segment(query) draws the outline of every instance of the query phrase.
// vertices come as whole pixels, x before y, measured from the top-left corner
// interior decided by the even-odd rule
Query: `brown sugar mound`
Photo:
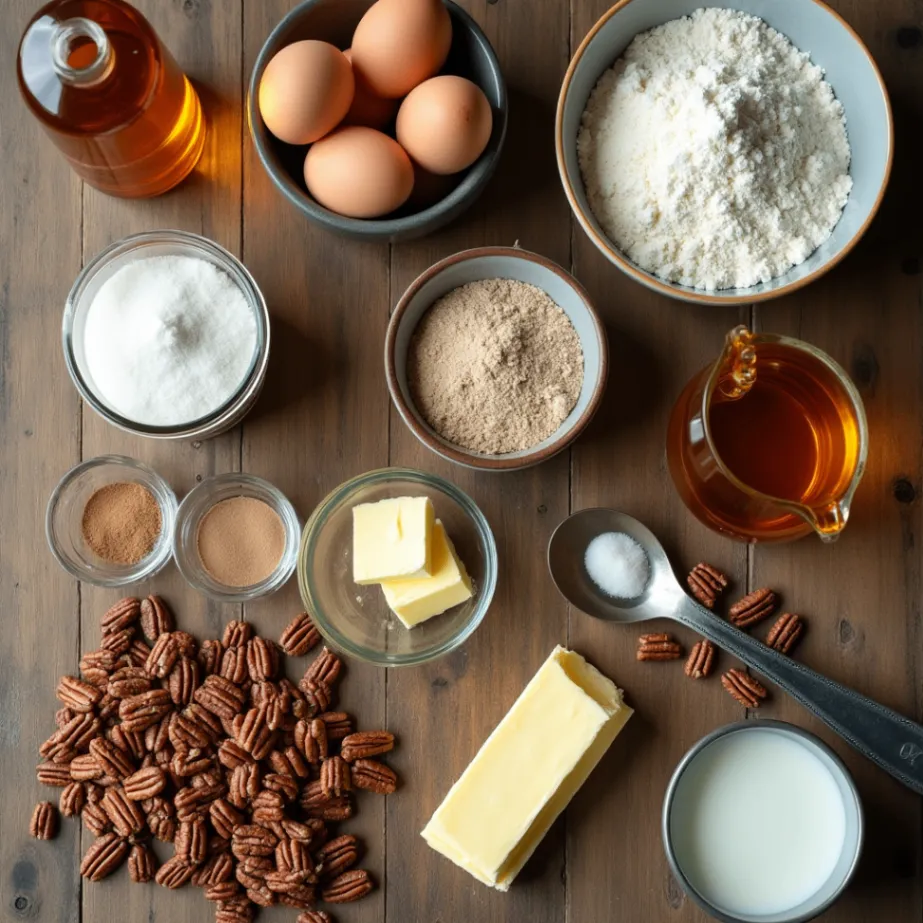
[[[579,337],[567,315],[542,289],[516,280],[490,279],[472,282],[455,289],[436,301],[421,319],[410,344],[407,373],[411,396],[424,421],[441,437],[468,450],[484,454],[501,454],[529,449],[553,434],[575,407],[583,385],[584,359]]]

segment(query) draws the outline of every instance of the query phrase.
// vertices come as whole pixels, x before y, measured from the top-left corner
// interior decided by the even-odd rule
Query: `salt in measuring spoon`
[[[702,607],[684,592],[674,573],[667,554],[653,533],[637,520],[623,513],[607,509],[590,509],[576,513],[560,524],[551,537],[548,550],[548,564],[555,586],[570,603],[591,616],[610,621],[639,622],[657,618],[671,619],[687,626],[734,656],[792,696],[857,750],[915,792],[923,795],[923,728],[890,709],[806,667],[757,640]],[[591,539],[604,532],[623,532],[644,547],[650,562],[650,578],[641,596],[630,600],[607,597],[593,583],[584,566],[584,553]]]

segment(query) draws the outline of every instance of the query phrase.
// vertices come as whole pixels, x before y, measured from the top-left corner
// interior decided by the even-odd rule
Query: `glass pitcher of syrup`
[[[847,523],[853,496],[865,469],[868,437],[865,413],[859,394],[843,369],[827,355],[807,343],[781,336],[753,333],[742,325],[729,332],[721,357],[689,382],[674,407],[668,431],[667,452],[671,473],[682,499],[698,519],[713,529],[743,541],[790,541],[815,531],[824,542],[835,541]]]
[[[36,13],[24,32],[17,61],[20,91],[27,106],[82,179],[105,193],[122,197],[148,197],[164,193],[190,174],[204,149],[205,125],[198,95],[145,18],[124,0],[53,0]]]

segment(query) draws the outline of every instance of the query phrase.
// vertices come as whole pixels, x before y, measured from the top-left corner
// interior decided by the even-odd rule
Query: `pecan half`
[[[271,750],[276,738],[275,733],[268,727],[266,710],[261,708],[255,708],[248,711],[244,716],[239,729],[235,737],[237,743],[257,760],[263,759]]]
[[[238,647],[245,647],[246,645],[253,636],[254,632],[252,624],[242,620],[233,620],[227,623],[223,635],[222,642],[225,648]]]
[[[101,836],[106,833],[112,828],[107,814],[98,803],[87,803],[81,815],[81,819],[89,831],[96,836]]]
[[[143,734],[138,731],[127,731],[123,725],[116,725],[107,732],[108,739],[135,760],[143,760],[147,754]]]
[[[137,844],[132,847],[128,859],[128,869],[131,880],[136,883],[146,883],[154,879],[157,867],[156,857],[150,848],[142,844]]]
[[[29,830],[32,837],[43,840],[50,840],[56,836],[58,828],[58,811],[51,802],[45,801],[37,804],[31,817]]]
[[[731,669],[721,677],[722,684],[726,691],[742,705],[749,708],[758,708],[761,702],[768,694],[767,690],[754,678],[740,669]]]
[[[254,637],[247,643],[246,650],[247,666],[251,682],[258,683],[274,679],[279,669],[279,656],[278,649],[273,641],[259,637]]]
[[[246,889],[246,895],[250,901],[259,906],[264,907],[269,907],[275,904],[276,900],[274,893],[264,884],[259,887]]]
[[[761,621],[770,615],[776,608],[778,601],[777,595],[770,588],[760,588],[748,594],[730,608],[729,613],[729,621],[741,628],[747,628]]]
[[[91,881],[97,882],[112,874],[122,864],[129,850],[129,845],[126,840],[113,833],[106,833],[98,838],[89,848],[84,856],[80,868],[80,874]]]
[[[230,770],[234,770],[237,766],[254,762],[252,756],[234,740],[230,739],[226,739],[221,744],[218,750],[218,760],[224,767]]]
[[[163,864],[155,875],[155,881],[160,885],[172,889],[177,889],[187,884],[194,872],[194,867],[186,864],[178,855],[174,855]]]
[[[327,798],[339,797],[345,793],[352,790],[352,784],[349,765],[340,756],[333,756],[324,760],[321,766],[320,777],[321,786]]]
[[[297,916],[296,923],[333,923],[332,919],[329,914],[323,911],[309,910]]]
[[[158,636],[150,651],[145,667],[149,674],[163,680],[169,674],[180,655],[179,643],[173,632],[166,632]]]
[[[243,895],[239,895],[230,900],[219,901],[216,908],[215,923],[252,923],[254,916],[254,905]]]
[[[163,600],[159,596],[151,595],[139,603],[140,624],[143,635],[150,641],[155,642],[161,635],[174,631],[175,625],[173,617]]]
[[[126,597],[114,604],[103,616],[101,620],[102,635],[115,633],[133,627],[141,613],[141,602],[135,597]]]
[[[234,880],[229,880],[210,885],[205,885],[206,889],[204,893],[206,900],[214,902],[226,901],[241,893],[240,885]]]
[[[639,637],[639,646],[636,653],[636,660],[641,661],[666,661],[680,659],[683,653],[682,646],[669,635],[660,633],[661,634],[644,634]]]
[[[296,892],[305,885],[303,874],[295,871],[276,870],[268,873],[266,877],[266,886],[273,892],[279,894],[283,894]]]
[[[116,669],[118,658],[114,652],[104,649],[95,651],[84,654],[79,663],[80,671],[85,680],[95,685],[99,685],[96,679],[100,674],[105,674],[108,679],[108,674]]]
[[[389,767],[379,761],[361,759],[355,761],[352,765],[352,783],[354,788],[361,789],[385,795],[393,793],[397,789],[398,779],[396,773]]]
[[[702,639],[694,645],[686,662],[684,671],[687,676],[695,680],[709,676],[713,668],[716,650],[712,642]]]
[[[712,609],[718,598],[728,586],[728,578],[721,572],[709,564],[702,562],[694,567],[687,577],[687,583],[694,597],[706,608]]]
[[[91,711],[101,700],[103,693],[100,688],[78,678],[70,676],[63,676],[59,681],[56,691],[57,696],[66,706],[79,713],[85,713]]]
[[[208,836],[204,818],[196,815],[186,820],[182,821],[177,828],[175,839],[176,856],[180,857],[187,865],[198,865],[204,861],[207,855]]]
[[[152,807],[147,813],[147,822],[152,835],[163,842],[170,843],[174,842],[176,830],[175,811],[173,805],[161,798],[154,798]]]
[[[359,849],[356,837],[349,835],[342,835],[330,841],[315,853],[317,875],[324,881],[329,881],[336,878],[353,867],[359,859]]]
[[[82,782],[72,782],[61,791],[59,799],[59,807],[61,814],[67,817],[77,817],[82,811],[86,803],[86,791]]]
[[[204,641],[200,645],[198,655],[198,660],[203,672],[205,676],[216,674],[219,670],[224,651],[222,643],[218,640],[209,639]]]
[[[114,652],[117,656],[121,656],[128,651],[133,641],[135,632],[133,628],[128,628],[103,635],[101,643],[102,648]]]
[[[274,852],[278,839],[272,832],[261,826],[254,824],[239,826],[234,832],[231,843],[231,849],[234,855],[241,860],[248,857],[270,857]]]
[[[200,667],[197,661],[186,657],[181,657],[176,662],[167,679],[167,687],[172,701],[177,705],[189,705],[193,700],[193,696],[200,683]]]
[[[229,783],[228,801],[234,806],[240,809],[246,808],[250,799],[258,794],[260,790],[261,772],[259,766],[254,763],[240,765],[233,770]]]
[[[348,794],[331,797],[325,795],[318,780],[309,784],[302,792],[300,803],[307,817],[333,822],[349,819],[353,814],[353,805]]]
[[[91,740],[98,735],[101,727],[99,719],[88,713],[80,713],[75,715],[47,741],[40,748],[41,755],[50,760],[58,761],[58,754],[73,751],[81,752],[87,748]]]
[[[332,692],[325,682],[303,678],[299,683],[299,687],[304,697],[304,713],[301,717],[312,717],[329,709],[332,702]]]
[[[766,640],[766,644],[784,654],[789,654],[801,638],[804,632],[804,621],[799,615],[791,613],[782,613],[769,631]]]
[[[288,656],[299,657],[305,655],[320,642],[320,634],[307,613],[301,613],[292,620],[282,633],[279,643],[283,650]]]
[[[209,887],[234,880],[235,861],[229,852],[219,852],[209,857],[196,871],[192,879],[192,883],[200,887]]]
[[[364,897],[373,890],[374,885],[368,872],[364,870],[353,870],[344,873],[331,881],[322,889],[321,896],[323,901],[327,903],[346,903],[358,900]]]
[[[123,655],[123,659],[127,661],[130,665],[139,668],[144,668],[151,651],[150,647],[142,640],[136,638],[131,643],[128,649]]]
[[[164,689],[152,689],[141,694],[122,699],[118,709],[119,716],[126,730],[143,730],[161,721],[172,709],[172,703],[168,691]]]
[[[338,678],[342,668],[342,663],[339,657],[325,646],[306,671],[303,678],[303,682],[310,681],[320,682],[331,688]]]
[[[64,788],[72,782],[71,767],[69,763],[60,763],[44,762],[35,769],[38,781],[45,786]]]
[[[100,804],[116,832],[121,836],[126,838],[132,834],[140,831],[146,823],[146,818],[139,805],[127,798],[123,789],[118,785],[107,789]]]
[[[261,856],[241,856],[235,869],[235,878],[245,889],[257,889],[264,886],[266,875],[272,871],[273,865],[271,858]]]
[[[164,771],[159,767],[154,766],[143,768],[134,773],[123,780],[123,787],[126,797],[133,801],[143,801],[154,797],[162,792],[166,784],[166,777]]]
[[[394,746],[394,735],[386,730],[357,732],[349,735],[342,740],[341,753],[342,758],[348,762],[352,762],[358,759],[364,759],[391,751]]]
[[[151,678],[144,669],[131,666],[124,666],[111,674],[106,689],[109,694],[119,700],[146,692],[151,688]]]
[[[243,823],[244,815],[223,798],[218,798],[209,805],[209,815],[214,829],[220,836],[230,839],[235,829]]]
[[[248,669],[246,659],[246,648],[239,646],[226,647],[224,652],[218,674],[234,684],[242,684],[248,677]]]
[[[353,727],[352,720],[348,714],[344,712],[327,712],[318,716],[325,724],[327,736],[329,740],[337,740],[345,737],[352,733]]]
[[[304,876],[314,874],[314,863],[309,853],[307,844],[300,840],[287,838],[280,840],[276,848],[275,853],[276,867],[283,871],[302,873],[302,881],[306,880]]]

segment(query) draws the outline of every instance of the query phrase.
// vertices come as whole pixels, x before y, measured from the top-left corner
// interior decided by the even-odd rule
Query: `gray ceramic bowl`
[[[458,182],[444,198],[424,210],[414,212],[409,204],[381,219],[368,220],[345,217],[323,207],[310,196],[302,179],[306,147],[287,145],[275,138],[264,125],[257,104],[258,86],[266,65],[279,50],[293,42],[305,39],[325,40],[343,49],[349,47],[356,24],[374,0],[305,0],[289,12],[274,29],[260,51],[251,76],[247,102],[249,128],[261,163],[278,190],[310,220],[327,229],[355,239],[396,242],[426,235],[454,220],[478,198],[494,172],[505,140],[508,116],[507,91],[498,60],[486,36],[468,13],[450,0],[443,0],[452,18],[453,36],[449,57],[441,73],[467,77],[484,91],[493,109],[493,131],[485,151],[469,169],[459,175]]]
[[[457,253],[433,265],[414,281],[401,298],[390,319],[385,346],[385,370],[391,397],[402,418],[413,433],[426,447],[450,461],[472,468],[497,471],[522,469],[545,461],[569,446],[589,424],[602,399],[608,375],[608,344],[605,329],[583,287],[561,267],[540,255],[516,248],[484,247]],[[580,339],[584,356],[584,382],[577,404],[559,428],[544,441],[527,450],[497,455],[479,454],[447,441],[432,430],[415,407],[408,385],[406,369],[409,344],[420,318],[436,300],[455,288],[473,281],[493,278],[513,279],[529,283],[543,290],[569,317]]]
[[[854,185],[843,214],[831,236],[803,263],[772,281],[748,288],[707,292],[665,281],[645,271],[626,257],[607,237],[589,208],[578,163],[576,140],[587,99],[599,79],[637,34],[702,8],[702,0],[621,0],[596,23],[579,47],[565,75],[557,109],[555,136],[558,166],[564,188],[575,216],[596,247],[612,262],[631,277],[657,292],[686,301],[710,304],[752,303],[774,298],[801,288],[837,264],[858,242],[876,214],[888,182],[893,154],[893,122],[887,92],[875,62],[854,31],[839,15],[818,0],[717,0],[707,6],[737,9],[761,18],[810,55],[813,62],[826,70],[826,77],[845,109],[852,159],[850,170]]]

